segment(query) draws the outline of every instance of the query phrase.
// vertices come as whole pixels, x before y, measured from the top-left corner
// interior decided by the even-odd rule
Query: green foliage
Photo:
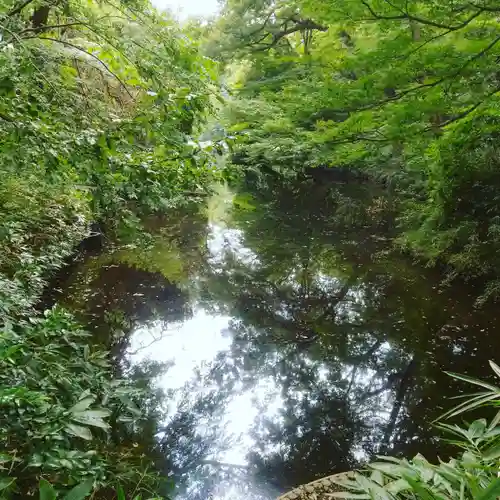
[[[438,426],[454,438],[450,441],[464,450],[459,456],[446,462],[441,461],[437,464],[430,463],[422,455],[418,455],[411,460],[388,457],[378,457],[379,461],[368,464],[368,473],[355,473],[348,479],[340,480],[336,483],[344,489],[342,493],[333,493],[331,497],[348,499],[352,498],[415,499],[478,499],[485,500],[495,498],[500,494],[500,479],[498,475],[500,452],[500,412],[489,422],[484,418],[473,421],[468,427],[446,424],[441,421]],[[483,392],[464,396],[466,400],[444,416],[452,417],[471,410],[493,405],[498,408],[500,396],[500,388],[489,383],[463,375],[449,374],[454,378],[468,382],[488,390]],[[495,375],[500,376],[500,367],[489,361]]]
[[[0,260],[0,278],[2,285],[0,312],[2,317],[20,315],[39,295],[47,275],[62,264],[80,240],[88,234],[89,223],[98,220],[111,230],[124,222],[136,224],[138,215],[167,210],[207,191],[209,183],[218,175],[215,171],[217,156],[213,144],[196,142],[200,127],[215,109],[212,103],[217,91],[215,62],[199,54],[196,46],[173,20],[158,13],[146,2],[136,4],[114,1],[99,4],[68,0],[54,5],[46,5],[35,2],[5,2],[0,9],[0,132],[2,139],[0,158],[0,220],[0,235],[3,251]]]
[[[358,0],[321,1],[301,0],[292,3],[281,1],[226,0],[219,20],[207,45],[210,54],[216,54],[228,63],[227,71],[234,94],[225,111],[225,125],[239,139],[232,162],[247,168],[273,169],[281,174],[295,175],[305,167],[347,167],[355,171],[359,169],[395,188],[403,197],[399,218],[401,234],[398,244],[432,263],[447,263],[456,275],[494,277],[500,273],[498,225],[498,153],[497,138],[499,99],[497,15],[500,10],[493,0],[457,6],[454,1]],[[497,295],[497,286],[490,285],[487,294]],[[212,42],[216,39],[222,40],[219,48]]]
[[[129,445],[145,416],[138,408],[143,396],[131,381],[123,380],[112,380],[108,353],[88,347],[89,334],[81,330],[63,310],[46,311],[44,318],[31,318],[29,323],[16,327],[8,325],[3,329],[0,339],[1,390],[0,439],[2,450],[2,462],[3,480],[10,490],[27,493],[35,491],[37,477],[43,477],[54,485],[60,492],[80,483],[102,489],[111,482],[118,481],[128,488],[142,479],[141,491],[155,486],[154,473],[144,476],[143,469],[137,466],[146,457],[135,462],[133,448],[127,453],[119,453],[120,447]]]

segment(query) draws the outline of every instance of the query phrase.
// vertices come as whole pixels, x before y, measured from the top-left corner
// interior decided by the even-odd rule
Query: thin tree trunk
[[[410,386],[410,383],[413,377],[417,363],[415,355],[408,365],[402,378],[397,391],[394,403],[384,435],[380,451],[383,454],[387,453],[389,446],[391,437],[393,436],[397,420],[406,395]]]

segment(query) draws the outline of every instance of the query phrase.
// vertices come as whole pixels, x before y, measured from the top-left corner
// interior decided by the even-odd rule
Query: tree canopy
[[[499,100],[497,19],[500,8],[493,0],[477,2],[398,0],[342,0],[331,2],[300,0],[293,2],[241,0],[224,2],[221,17],[215,24],[205,50],[224,61],[233,97],[226,111],[226,125],[240,140],[232,161],[247,168],[269,168],[292,175],[306,167],[347,168],[381,180],[402,194],[402,203],[398,220],[401,228],[400,244],[433,263],[443,262],[465,276],[497,275],[498,264],[494,255],[498,244],[496,134]],[[497,286],[494,280],[488,290],[493,293]]]

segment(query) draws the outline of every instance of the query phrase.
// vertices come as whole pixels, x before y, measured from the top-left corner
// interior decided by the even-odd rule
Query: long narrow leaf
[[[464,375],[459,374],[452,372],[445,372],[445,373],[453,378],[467,382],[476,385],[480,386],[495,392],[500,393],[500,388],[498,387],[478,379]]]
[[[497,376],[500,377],[500,367],[495,363],[491,360],[489,362],[490,366]]]
[[[481,493],[477,498],[476,496],[476,500],[491,500],[495,499],[499,494],[500,496],[500,477],[492,481],[488,487],[484,490]]]
[[[125,494],[123,489],[120,485],[117,489],[117,500],[126,500]]]
[[[452,417],[479,407],[490,401],[497,399],[500,399],[500,393],[490,393],[482,398],[477,397],[470,401],[465,402],[459,405],[443,415],[436,420],[438,421],[443,419]]]
[[[493,394],[491,391],[482,391],[477,393],[464,395],[463,397],[467,398],[467,400],[461,403],[449,410],[439,417],[434,420],[433,423],[444,419],[448,418],[450,413],[451,413],[457,409],[466,406],[471,403],[479,400],[485,397],[488,397]]]
[[[491,430],[498,426],[498,425],[500,422],[500,410],[492,420],[489,426],[488,425],[488,430]]]

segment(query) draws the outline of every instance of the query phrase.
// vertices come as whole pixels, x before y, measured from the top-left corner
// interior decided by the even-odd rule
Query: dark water
[[[269,500],[290,488],[322,476],[351,469],[374,454],[447,456],[450,451],[431,422],[452,405],[449,397],[471,389],[445,375],[445,370],[489,378],[488,360],[496,357],[500,346],[495,308],[474,308],[478,291],[467,285],[443,285],[442,276],[393,251],[391,240],[395,233],[390,196],[371,186],[268,183],[233,196],[223,192],[207,204],[147,222],[151,235],[127,236],[119,246],[106,243],[101,251],[89,254],[59,277],[53,296],[93,328],[98,342],[110,347],[122,374],[138,368],[154,376],[159,391],[151,409],[165,427],[158,436],[165,474],[175,478],[179,499]]]

